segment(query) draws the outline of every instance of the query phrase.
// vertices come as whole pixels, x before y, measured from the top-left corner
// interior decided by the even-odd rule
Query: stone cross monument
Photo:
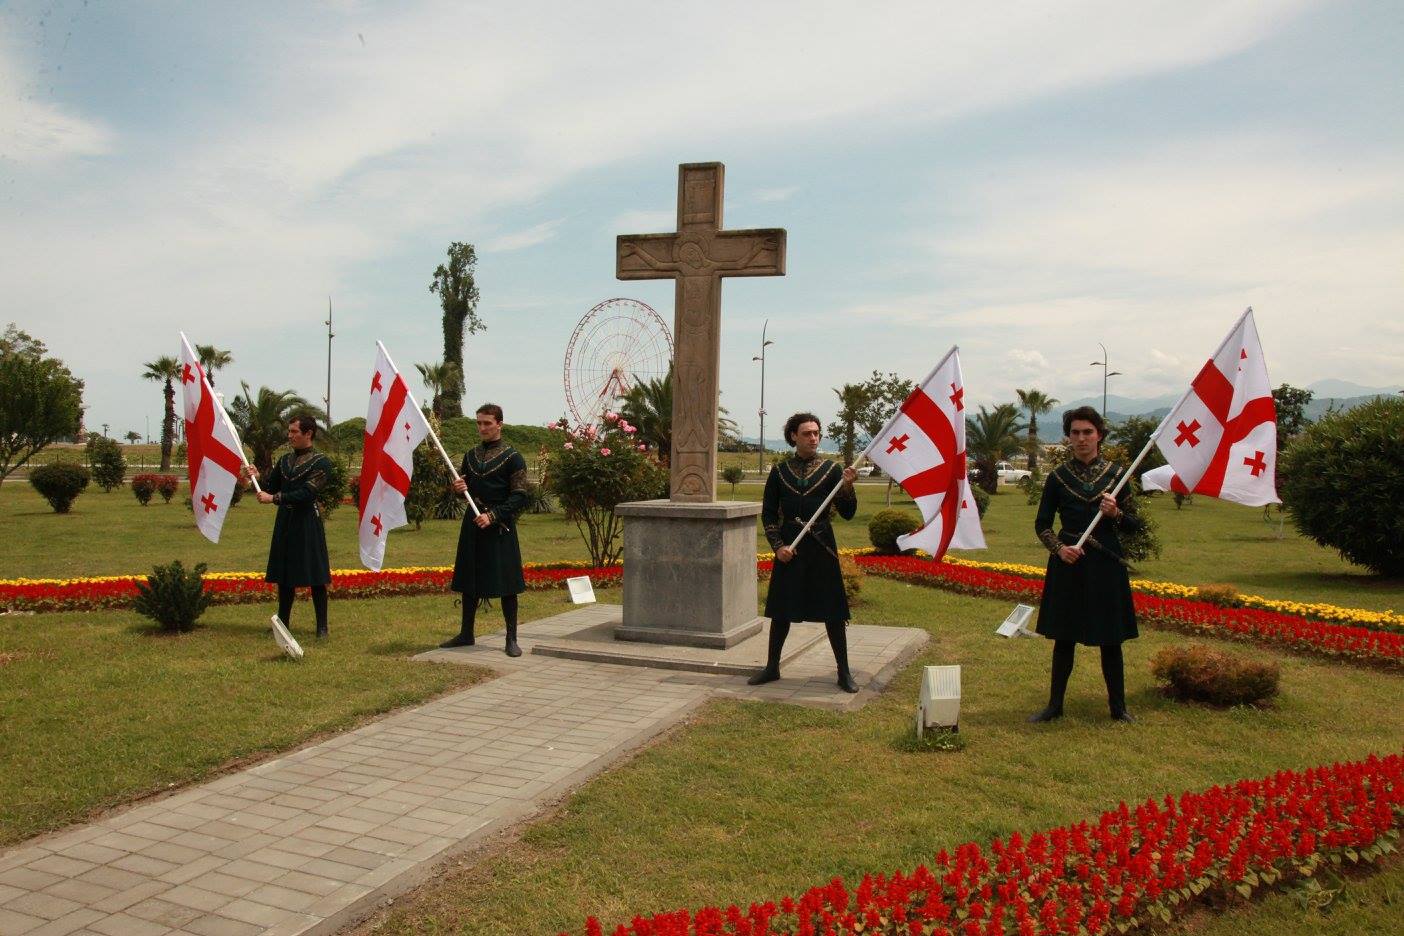
[[[721,163],[694,163],[679,166],[677,233],[619,235],[617,243],[617,277],[622,280],[675,278],[674,359],[670,500],[684,503],[709,503],[715,501],[718,400],[721,276],[784,276],[786,233],[783,229],[722,231],[724,167]]]
[[[759,502],[715,502],[721,276],[778,276],[784,273],[786,235],[784,229],[722,231],[723,167],[719,162],[680,165],[677,232],[618,237],[616,275],[622,280],[674,278],[676,287],[670,499],[620,504],[615,512],[624,519],[624,593],[622,621],[614,630],[615,639],[718,649],[730,648],[761,630],[764,620],[756,616],[757,594],[755,547]]]

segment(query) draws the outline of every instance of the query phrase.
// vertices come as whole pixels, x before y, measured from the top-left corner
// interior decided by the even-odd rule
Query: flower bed
[[[1346,657],[1393,666],[1404,666],[1404,633],[1313,621],[1293,615],[1250,608],[1228,608],[1206,602],[1150,594],[1137,590],[1133,594],[1138,617],[1145,622],[1211,636],[1263,640],[1281,647],[1335,657]],[[1042,580],[1009,573],[992,571],[966,563],[937,562],[913,556],[859,555],[858,562],[869,573],[922,585],[939,587],[967,594],[1037,603],[1042,596]]]
[[[29,612],[47,612],[129,608],[137,595],[136,584],[146,577],[128,575],[61,579],[21,579],[0,581],[0,610]],[[331,588],[338,597],[370,598],[391,595],[423,594],[448,591],[453,567],[401,567],[374,572],[367,570],[333,570]],[[262,572],[210,572],[204,576],[205,589],[213,594],[215,603],[236,603],[269,600],[276,595],[276,586],[265,582]],[[598,587],[609,587],[622,582],[622,567],[595,569],[585,564],[564,562],[546,564],[524,563],[524,576],[528,589],[555,588],[567,578],[588,573]]]
[[[1296,772],[1291,771],[1129,806],[1124,802],[1092,824],[1085,821],[1025,836],[1017,832],[987,845],[965,843],[906,874],[866,875],[855,888],[837,878],[798,897],[739,907],[707,908],[639,916],[611,931],[616,936],[964,936],[1041,936],[1119,933],[1153,922],[1165,922],[1197,905],[1222,905],[1251,897],[1256,890],[1310,876],[1328,865],[1369,863],[1394,850],[1404,812],[1404,757],[1394,754]],[[602,936],[607,931],[592,917],[583,929],[587,936]]]

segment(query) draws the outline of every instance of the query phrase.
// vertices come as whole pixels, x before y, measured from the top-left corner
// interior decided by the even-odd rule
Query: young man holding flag
[[[518,595],[526,589],[515,520],[528,504],[527,466],[524,457],[501,439],[504,414],[500,406],[487,402],[475,412],[481,443],[465,455],[452,489],[459,493],[467,492],[479,509],[464,516],[458,545],[451,588],[462,595],[461,633],[439,645],[444,648],[474,645],[476,612],[480,601],[496,597],[501,600],[506,626],[505,654],[514,658],[522,654],[517,642]]]
[[[287,429],[287,438],[292,450],[279,459],[263,482],[257,497],[259,502],[277,507],[265,581],[278,584],[279,620],[289,625],[295,588],[310,586],[316,621],[316,635],[319,640],[328,637],[327,587],[331,580],[325,534],[318,506],[318,497],[334,472],[330,460],[313,447],[318,428],[314,417],[303,415],[290,419]],[[259,479],[257,469],[245,465],[244,475]]]
[[[1123,486],[1118,497],[1112,494],[1123,471],[1101,456],[1101,444],[1106,432],[1105,421],[1095,409],[1085,406],[1064,413],[1063,428],[1073,457],[1048,474],[1034,525],[1037,536],[1050,553],[1036,632],[1054,641],[1050,698],[1047,706],[1027,720],[1046,723],[1062,716],[1065,690],[1073,668],[1076,644],[1099,647],[1111,718],[1125,722],[1134,721],[1126,709],[1122,642],[1138,637],[1132,593],[1118,531],[1131,532],[1142,525],[1134,513],[1130,489]],[[1078,538],[1099,513],[1102,521],[1096,532],[1078,547]],[[1053,532],[1054,518],[1061,519],[1061,533]]]

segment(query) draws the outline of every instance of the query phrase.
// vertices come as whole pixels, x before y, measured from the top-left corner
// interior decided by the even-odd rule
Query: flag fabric
[[[362,562],[368,568],[378,571],[382,567],[388,531],[408,523],[405,507],[413,469],[412,453],[429,432],[429,425],[384,347],[378,342],[365,430],[363,456],[359,485],[359,545]]]
[[[224,522],[243,463],[241,446],[226,415],[185,335],[181,333],[180,371],[189,480],[194,517],[198,530],[212,542],[218,543]]]
[[[896,539],[900,549],[922,549],[939,561],[948,548],[986,548],[978,513],[967,475],[966,433],[963,401],[964,387],[957,347],[951,349],[921,385],[911,394],[879,434],[870,443],[864,455],[899,484],[914,499],[925,521],[921,529]]]
[[[1167,459],[1169,473],[1160,468],[1141,476],[1144,487],[1148,475],[1153,489],[1195,493],[1252,506],[1279,503],[1275,488],[1276,412],[1261,345],[1250,308],[1245,312],[1214,355],[1202,367],[1181,403],[1167,417],[1155,442]]]

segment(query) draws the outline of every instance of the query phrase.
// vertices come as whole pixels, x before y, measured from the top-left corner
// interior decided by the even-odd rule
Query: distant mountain
[[[1306,389],[1311,390],[1317,398],[1330,398],[1347,399],[1361,397],[1372,398],[1379,395],[1388,395],[1400,392],[1404,387],[1397,385],[1390,387],[1368,387],[1344,380],[1334,379],[1324,379],[1308,385]]]

